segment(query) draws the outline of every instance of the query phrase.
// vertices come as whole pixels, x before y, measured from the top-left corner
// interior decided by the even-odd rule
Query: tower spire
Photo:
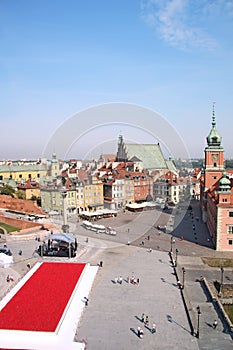
[[[216,126],[215,113],[215,106],[216,102],[213,102],[213,106],[212,119],[212,126],[215,127]]]
[[[221,145],[221,139],[222,139],[216,128],[215,110],[215,102],[213,102],[212,120],[212,127],[210,132],[207,138],[207,141],[208,147],[220,147]]]

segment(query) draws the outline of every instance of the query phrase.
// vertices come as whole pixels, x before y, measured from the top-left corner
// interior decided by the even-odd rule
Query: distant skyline
[[[215,100],[217,129],[221,135],[226,158],[233,158],[233,151],[231,145],[231,124],[233,107],[232,92],[233,71],[232,67],[233,57],[232,37],[233,29],[233,0],[204,0],[200,1],[184,0],[137,0],[133,1],[85,0],[42,0],[38,1],[22,0],[1,0],[0,5],[0,37],[1,41],[0,76],[0,120],[1,124],[0,159],[40,158],[56,131],[78,112],[103,104],[122,103],[137,105],[153,111],[163,117],[179,134],[192,158],[203,158],[206,139],[211,127],[212,104]],[[69,153],[71,157],[84,158],[98,150],[102,153],[113,153],[117,148],[117,140],[120,132],[128,141],[144,143],[158,142],[148,131],[136,129],[137,121],[126,127],[128,117],[124,115],[125,125],[100,126],[86,132],[76,145],[70,145]]]

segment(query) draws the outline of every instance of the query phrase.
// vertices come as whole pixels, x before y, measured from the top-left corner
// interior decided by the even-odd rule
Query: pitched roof
[[[166,169],[167,165],[163,155],[159,144],[125,144],[128,158],[129,161],[135,157],[136,157],[142,161],[142,165],[144,169]]]
[[[166,159],[167,169],[174,173],[178,174],[177,171],[176,167],[174,163],[171,159],[167,160]]]
[[[30,179],[28,179],[28,180],[23,183],[22,183],[17,186],[19,190],[20,189],[31,189],[40,188],[40,184],[38,182],[34,181],[33,181]]]

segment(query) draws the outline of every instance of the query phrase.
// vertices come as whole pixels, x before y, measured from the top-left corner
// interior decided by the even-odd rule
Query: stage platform
[[[73,341],[79,320],[85,307],[85,297],[88,297],[91,288],[95,277],[98,270],[98,266],[91,266],[87,264],[60,262],[46,262],[42,263],[37,263],[5,297],[0,303],[0,349],[21,349],[30,350],[65,349],[69,350],[78,349],[84,349],[85,345],[83,342],[78,343]]]

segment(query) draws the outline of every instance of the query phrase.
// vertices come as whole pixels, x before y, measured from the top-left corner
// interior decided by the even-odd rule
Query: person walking
[[[212,327],[213,325],[213,329],[217,329],[216,328],[218,324],[217,320],[214,321]]]
[[[123,279],[121,275],[118,280],[119,284],[122,284]]]
[[[141,320],[142,323],[146,322],[145,321],[145,315],[146,314],[142,313]]]
[[[141,330],[139,326],[137,329],[137,334],[140,339]]]
[[[152,326],[151,332],[154,333],[156,332],[156,324],[154,322]]]
[[[142,329],[140,329],[140,338],[143,338],[144,333]]]

